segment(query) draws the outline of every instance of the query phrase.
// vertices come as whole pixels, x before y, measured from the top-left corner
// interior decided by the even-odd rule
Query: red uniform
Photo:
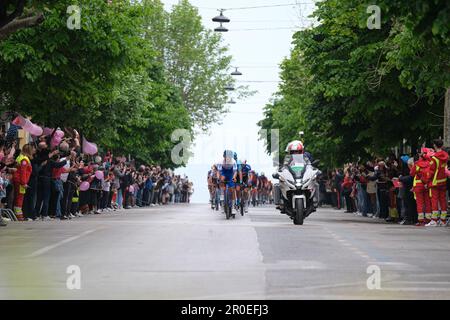
[[[14,210],[18,220],[23,221],[23,216],[22,209],[24,196],[26,192],[26,187],[25,187],[28,183],[31,175],[32,169],[31,163],[28,157],[20,153],[16,160],[16,165],[17,169],[13,176],[13,180],[15,196],[14,206]]]
[[[430,175],[428,183],[430,190],[431,199],[432,207],[432,220],[436,221],[440,218],[443,223],[446,223],[447,213],[446,186],[447,177],[445,171],[447,166],[448,156],[447,152],[443,150],[436,152],[432,155],[430,163]]]
[[[429,179],[430,175],[430,159],[419,159],[410,170],[410,174],[413,178],[413,189],[414,195],[416,202],[419,222],[423,222],[425,218],[427,221],[431,220],[431,201],[428,189],[425,188],[425,185]]]

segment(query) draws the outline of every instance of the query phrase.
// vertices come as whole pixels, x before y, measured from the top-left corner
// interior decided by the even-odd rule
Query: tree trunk
[[[444,146],[449,147],[450,147],[450,88],[447,88],[445,96],[444,115],[444,131],[443,136],[444,142]]]

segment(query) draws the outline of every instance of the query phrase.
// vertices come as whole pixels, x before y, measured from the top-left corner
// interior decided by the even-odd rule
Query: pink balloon
[[[97,145],[94,143],[88,142],[83,136],[83,153],[86,154],[90,155],[94,155],[98,152]]]
[[[24,118],[20,115],[18,115],[12,122],[13,124],[23,127],[26,123],[27,119]]]
[[[85,191],[89,190],[90,186],[89,182],[85,181],[81,183],[80,188],[81,191]]]
[[[24,123],[21,125],[23,129],[24,130],[28,132],[30,131],[33,125],[30,120],[26,119],[25,119]]]
[[[54,147],[58,146],[61,143],[62,139],[62,138],[56,136],[52,136],[54,137],[51,140],[51,146]]]
[[[54,130],[55,129],[45,127],[43,130],[43,134],[47,136],[52,134]]]
[[[129,188],[129,192],[132,193],[134,193],[134,187],[131,185]]]
[[[43,131],[41,127],[34,124],[32,124],[30,128],[28,130],[24,129],[27,131],[32,135],[34,136],[38,136],[42,135]]]
[[[95,177],[100,180],[103,180],[104,179],[104,175],[103,171],[97,170],[95,173]]]
[[[63,131],[61,130],[56,130],[56,131],[54,135],[54,136],[59,137],[62,139],[64,136],[65,135]]]

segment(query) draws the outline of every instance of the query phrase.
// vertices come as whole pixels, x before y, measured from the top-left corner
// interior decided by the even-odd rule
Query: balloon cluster
[[[43,129],[39,126],[35,124],[33,124],[30,120],[26,119],[20,115],[19,115],[11,122],[14,124],[23,128],[24,131],[28,132],[32,135],[35,136],[39,136],[43,134]]]

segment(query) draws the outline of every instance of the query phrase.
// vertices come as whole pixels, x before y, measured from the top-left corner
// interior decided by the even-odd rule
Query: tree
[[[366,5],[360,1],[347,0],[343,1],[330,0],[318,3],[314,14],[321,24],[313,28],[298,32],[294,35],[294,48],[289,59],[284,62],[282,68],[282,83],[279,94],[282,102],[270,106],[266,116],[275,119],[262,121],[262,127],[268,123],[279,124],[283,142],[297,138],[297,132],[301,129],[306,132],[305,138],[308,148],[330,166],[366,158],[374,154],[382,155],[388,153],[392,147],[400,145],[405,138],[411,145],[417,144],[418,140],[424,140],[436,134],[436,128],[429,123],[438,125],[442,119],[434,115],[442,113],[440,105],[430,98],[434,89],[420,94],[416,88],[407,85],[402,79],[402,69],[394,67],[392,62],[393,52],[401,50],[404,46],[399,47],[399,35],[405,36],[404,30],[394,17],[385,16],[380,30],[368,30],[366,26]]]
[[[147,65],[150,51],[144,49],[147,45],[140,36],[141,26],[137,18],[139,13],[137,9],[123,1],[109,5],[103,0],[87,1],[80,3],[83,10],[81,30],[68,30],[66,23],[67,19],[66,8],[72,1],[65,0],[51,7],[44,22],[35,28],[21,30],[0,43],[0,87],[5,95],[3,109],[14,110],[32,116],[36,121],[50,125],[72,126],[82,129],[88,124],[90,118],[101,115],[100,105],[109,102],[115,87],[120,84],[123,73],[137,72]]]
[[[200,129],[207,130],[211,124],[220,120],[222,113],[226,112],[225,104],[229,100],[225,86],[236,83],[229,73],[231,58],[228,54],[228,49],[222,45],[222,38],[219,34],[207,29],[202,25],[200,16],[197,9],[186,0],[182,0],[168,13],[164,12],[162,4],[159,0],[147,0],[143,1],[144,6],[154,9],[147,12],[146,19],[147,27],[146,38],[152,42],[159,53],[159,57],[166,67],[169,81],[174,84],[179,91],[183,101],[193,121]],[[246,86],[236,88],[241,99],[251,94]]]
[[[20,0],[0,0],[0,41],[4,40],[11,34],[23,28],[27,28],[35,26],[43,22],[44,18],[42,11],[36,8],[36,4],[33,4],[34,1]]]

